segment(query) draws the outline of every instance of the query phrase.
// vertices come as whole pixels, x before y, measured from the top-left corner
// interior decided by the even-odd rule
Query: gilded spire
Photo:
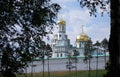
[[[58,24],[61,25],[66,25],[66,22],[65,21],[61,19],[62,20],[58,21]]]
[[[82,30],[81,34],[76,37],[76,41],[88,41],[90,39],[84,32],[84,27],[83,29],[84,25],[81,25],[81,32]]]
[[[66,25],[66,21],[62,19],[64,18],[61,16],[59,21],[58,22],[59,25],[64,25],[65,26]]]

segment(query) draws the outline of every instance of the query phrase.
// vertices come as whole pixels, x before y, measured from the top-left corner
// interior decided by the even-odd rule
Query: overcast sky
[[[84,8],[81,8],[78,2],[76,1],[78,0],[52,0],[52,2],[58,3],[62,8],[59,13],[58,18],[61,18],[62,15],[62,20],[63,18],[66,22],[66,32],[68,36],[68,37],[70,40],[71,44],[75,44],[76,36],[79,35],[80,35],[81,31],[81,25],[84,25],[84,32],[90,37],[94,44],[97,40],[99,41],[101,42],[101,40],[103,40],[105,38],[109,39],[110,31],[110,19],[109,14],[105,13],[103,17],[101,16],[100,11],[99,9],[98,12],[96,19],[93,15],[92,18],[89,14],[89,13],[88,9]],[[54,30],[55,32],[53,33],[56,33],[56,30]]]

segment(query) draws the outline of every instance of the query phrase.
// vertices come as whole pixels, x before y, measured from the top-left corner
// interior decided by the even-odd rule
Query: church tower
[[[61,40],[67,39],[66,36],[66,22],[65,21],[61,19],[62,20],[58,21],[58,39]]]

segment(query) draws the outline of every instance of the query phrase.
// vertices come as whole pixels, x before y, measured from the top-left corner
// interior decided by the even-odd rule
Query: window
[[[64,26],[62,26],[62,31],[64,31]]]
[[[62,53],[61,56],[62,58]]]
[[[59,57],[59,54],[57,54],[57,57]]]
[[[58,36],[61,37],[61,35]]]

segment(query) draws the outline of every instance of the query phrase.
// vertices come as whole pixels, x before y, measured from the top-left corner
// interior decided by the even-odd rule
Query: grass
[[[71,75],[68,71],[57,71],[53,72],[50,72],[50,77],[76,77],[76,71],[71,71]],[[77,77],[89,77],[89,71],[77,71]],[[43,73],[41,72],[39,73],[34,73],[33,76],[30,74],[32,73],[28,73],[27,76],[28,77],[43,77]],[[98,70],[98,76],[97,77],[103,77],[103,75],[107,72],[104,70]],[[93,71],[90,71],[90,77],[96,77],[96,71],[95,70],[91,70]],[[44,77],[48,77],[48,73],[46,71],[44,74]],[[25,75],[17,75],[17,77],[25,77]],[[70,74],[70,75],[69,76],[69,74]]]

